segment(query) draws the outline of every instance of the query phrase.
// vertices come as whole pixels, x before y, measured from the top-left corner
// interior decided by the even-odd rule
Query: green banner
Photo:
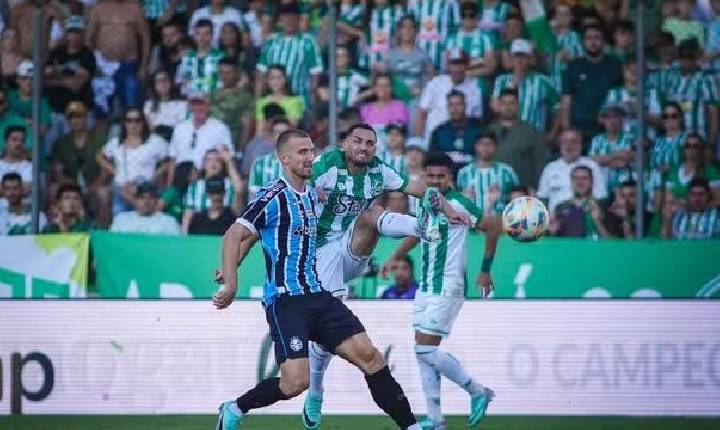
[[[673,241],[598,241],[567,239],[546,239],[527,244],[501,239],[492,272],[496,288],[495,298],[720,298],[720,241],[679,242]],[[96,232],[92,236],[100,297],[111,298],[209,298],[216,289],[213,280],[214,270],[219,267],[220,237],[178,237],[127,235]],[[261,297],[265,276],[265,265],[260,246],[256,245],[239,271],[239,297]],[[471,235],[468,244],[468,297],[479,297],[474,284],[483,254],[483,236]],[[392,281],[371,276],[353,281],[353,292],[357,297],[374,298]],[[373,259],[380,266],[401,241],[392,239],[382,239]],[[412,253],[418,272],[420,261],[418,247]]]
[[[89,236],[85,234],[0,236],[0,298],[58,298],[85,297],[87,289]]]

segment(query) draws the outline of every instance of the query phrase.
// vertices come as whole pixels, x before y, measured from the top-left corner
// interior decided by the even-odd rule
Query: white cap
[[[522,54],[529,55],[533,54],[533,46],[531,42],[525,39],[516,39],[512,42],[510,52],[512,55],[517,54]]]
[[[23,60],[18,66],[16,70],[16,73],[18,77],[29,77],[33,76],[34,70],[34,63],[28,60]]]

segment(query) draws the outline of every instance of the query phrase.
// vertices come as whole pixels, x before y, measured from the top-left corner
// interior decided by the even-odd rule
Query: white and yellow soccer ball
[[[513,239],[520,242],[531,242],[536,240],[546,232],[549,226],[549,214],[547,209],[543,203],[538,199],[533,197],[517,197],[510,202],[505,208],[502,215],[502,223],[504,232]]]

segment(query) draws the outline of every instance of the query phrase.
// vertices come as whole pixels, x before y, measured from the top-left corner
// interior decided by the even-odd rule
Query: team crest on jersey
[[[303,343],[298,336],[293,336],[290,341],[289,345],[291,349],[295,352],[300,352],[303,348]]]
[[[384,187],[383,186],[383,182],[381,178],[375,178],[371,179],[371,185],[372,193],[375,195],[382,193]]]

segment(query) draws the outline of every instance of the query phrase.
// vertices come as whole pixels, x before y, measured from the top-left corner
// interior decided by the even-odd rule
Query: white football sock
[[[378,232],[382,235],[390,237],[402,238],[403,237],[418,237],[417,218],[412,216],[393,212],[385,211],[379,216],[377,223]]]
[[[416,423],[407,428],[406,430],[422,430],[422,429],[419,424]]]
[[[415,350],[420,347],[424,353],[417,355],[418,359],[422,360],[431,366],[442,375],[449,379],[467,391],[471,396],[475,396],[479,394],[483,391],[484,387],[480,384],[474,381],[472,377],[468,374],[457,359],[453,356],[435,346],[422,345],[418,345]]]
[[[334,355],[327,351],[320,345],[311,341],[309,345],[310,383],[308,391],[310,394],[322,396],[324,391],[323,381],[324,379],[324,374],[328,367],[333,356]]]
[[[432,353],[432,346],[429,350],[425,345],[418,345],[415,347],[416,357],[419,368],[421,380],[421,385],[425,396],[427,407],[427,418],[436,423],[444,422],[441,408],[441,384],[440,373],[431,365],[426,362],[422,357],[425,353]]]

